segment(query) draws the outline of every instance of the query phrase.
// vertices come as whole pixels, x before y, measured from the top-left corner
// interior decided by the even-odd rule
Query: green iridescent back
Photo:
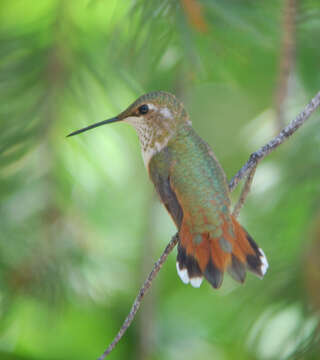
[[[163,176],[167,174],[170,178],[170,182],[176,193],[184,213],[191,221],[192,232],[195,234],[200,234],[204,232],[208,232],[214,237],[218,237],[222,235],[221,227],[223,220],[221,216],[230,224],[230,232],[232,232],[232,228],[229,211],[230,202],[227,182],[224,172],[207,143],[199,137],[191,126],[183,124],[169,142],[166,149],[162,150],[151,159],[149,167],[153,173],[157,171]]]

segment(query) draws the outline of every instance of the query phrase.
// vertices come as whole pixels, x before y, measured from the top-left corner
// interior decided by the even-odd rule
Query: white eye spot
[[[173,117],[172,112],[166,107],[162,108],[161,108],[160,112],[163,116],[163,117],[172,119]]]
[[[157,110],[158,109],[154,104],[150,103],[147,104],[149,109],[152,110]]]

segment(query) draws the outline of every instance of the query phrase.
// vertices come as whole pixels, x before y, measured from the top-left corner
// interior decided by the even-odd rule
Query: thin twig
[[[144,316],[140,316],[138,326],[138,332],[137,336],[139,340],[137,355],[137,358],[141,360],[146,360],[150,358],[153,350],[156,338],[155,331],[155,310],[157,299],[155,284],[153,286],[153,291],[149,293],[149,296],[144,298],[144,303],[143,312]],[[146,209],[146,216],[145,216],[147,224],[145,231],[142,237],[141,262],[141,282],[145,280],[146,275],[154,265],[155,251],[155,242],[150,240],[154,234],[154,229],[156,222],[158,219],[158,200],[156,192],[153,192],[152,196],[150,196]]]
[[[237,203],[234,208],[233,213],[233,215],[237,218],[239,215],[241,209],[250,191],[252,182],[254,177],[257,165],[255,165],[250,171],[247,177],[245,184],[242,189],[241,194]]]
[[[154,265],[152,270],[145,281],[138,294],[134,302],[128,315],[115,338],[98,360],[103,360],[113,349],[120,340],[129,326],[133,320],[141,304],[142,299],[147,291],[150,287],[154,279],[158,273],[169,254],[178,242],[178,233],[172,237],[172,238],[159,259]]]
[[[296,118],[289,123],[281,132],[268,143],[252,154],[247,162],[230,181],[229,188],[231,193],[244,177],[248,176],[248,179],[240,196],[241,203],[240,207],[242,206],[248,193],[251,182],[254,175],[253,169],[255,169],[261,160],[286,140],[301,126],[320,105],[320,91]],[[178,233],[171,240],[165,249],[158,261],[154,265],[152,270],[140,290],[134,302],[128,315],[118,333],[112,342],[98,360],[103,360],[114,348],[120,340],[132,322],[141,304],[143,298],[147,291],[151,286],[152,282],[160,270],[170,253],[176,245],[178,241]],[[241,197],[245,198],[241,201]]]
[[[261,147],[258,151],[252,153],[248,161],[237,173],[230,181],[229,186],[230,191],[233,191],[241,179],[245,177],[250,171],[254,167],[264,158],[271,152],[277,148],[281,144],[289,138],[311,115],[320,105],[320,91],[316,95],[297,117],[288,124],[281,132],[265,145]]]

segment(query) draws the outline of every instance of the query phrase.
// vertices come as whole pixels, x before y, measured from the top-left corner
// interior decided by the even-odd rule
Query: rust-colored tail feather
[[[193,286],[200,287],[203,275],[209,283],[215,288],[219,288],[222,283],[225,270],[237,281],[243,283],[246,277],[246,270],[250,271],[262,279],[268,267],[267,260],[263,252],[257,245],[252,238],[237,221],[232,215],[233,235],[230,234],[227,222],[222,225],[222,236],[218,238],[210,237],[209,233],[205,233],[197,235],[192,235],[186,223],[182,225],[180,233],[180,240],[178,248],[177,265],[178,273],[183,282],[187,283],[190,281]]]

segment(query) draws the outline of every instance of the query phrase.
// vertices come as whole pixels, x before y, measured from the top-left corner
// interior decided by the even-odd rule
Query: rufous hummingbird
[[[140,141],[143,159],[151,179],[162,202],[171,216],[178,230],[179,238],[176,268],[181,279],[186,284],[190,282],[193,287],[200,287],[203,277],[215,288],[220,288],[225,270],[237,281],[243,283],[246,278],[246,268],[262,279],[268,268],[266,256],[247,232],[230,212],[230,196],[226,176],[222,168],[209,145],[195,132],[188,115],[183,105],[174,95],[161,91],[144,94],[140,97],[124,111],[115,117],[73,132],[67,136],[72,136],[102,125],[122,121],[129,123],[136,129]]]

